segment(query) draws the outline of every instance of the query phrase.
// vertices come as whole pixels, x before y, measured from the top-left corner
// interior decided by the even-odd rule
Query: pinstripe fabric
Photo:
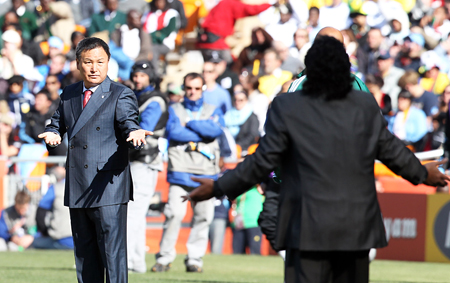
[[[103,283],[105,274],[107,283],[123,283],[128,282],[127,253],[127,246],[123,244],[126,240],[126,234],[127,204],[120,204],[95,208],[81,209],[70,209],[73,236],[75,247],[75,255],[78,283]]]

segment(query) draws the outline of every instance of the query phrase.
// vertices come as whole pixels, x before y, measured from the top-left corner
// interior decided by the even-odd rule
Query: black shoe
[[[163,265],[159,263],[156,263],[151,269],[152,272],[165,272],[170,270],[171,264]]]
[[[164,210],[164,208],[167,203],[163,202],[159,202],[161,203],[155,203],[150,205],[149,208],[151,210],[155,211],[159,211],[161,214]]]
[[[186,265],[186,272],[193,272],[202,273],[203,271],[204,270],[200,267],[196,265]]]

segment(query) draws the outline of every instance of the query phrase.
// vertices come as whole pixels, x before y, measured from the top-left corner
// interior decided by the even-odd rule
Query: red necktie
[[[88,103],[89,99],[91,98],[92,92],[91,90],[87,90],[84,92],[83,107],[84,108],[85,108],[87,103]]]

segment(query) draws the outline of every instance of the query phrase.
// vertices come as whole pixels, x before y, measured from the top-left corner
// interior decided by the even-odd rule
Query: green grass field
[[[205,272],[201,274],[189,274],[185,272],[183,262],[184,256],[180,255],[173,264],[172,269],[168,272],[160,274],[151,273],[141,274],[129,274],[129,283],[149,282],[154,283],[167,283],[171,282],[178,283],[206,282],[215,283],[258,282],[264,283],[283,282],[283,263],[281,258],[274,256],[262,257],[264,256],[209,255],[205,256],[204,263]],[[0,253],[0,283],[62,283],[71,282],[76,283],[73,255],[71,251],[41,251],[31,250],[26,252],[10,253]],[[438,263],[407,262],[377,260],[371,263],[370,276],[371,282],[400,282],[404,283],[415,282],[425,283],[430,282],[450,282],[450,264]],[[153,255],[149,254],[146,260],[149,268],[155,263]]]

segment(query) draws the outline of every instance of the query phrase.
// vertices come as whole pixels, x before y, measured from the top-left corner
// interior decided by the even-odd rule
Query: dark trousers
[[[233,238],[232,245],[234,254],[246,254],[246,247],[249,247],[250,254],[257,254],[257,255],[261,254],[261,241],[262,233],[260,227],[253,227],[255,228],[239,229],[233,229]]]
[[[128,283],[127,253],[126,236],[127,203],[94,208],[70,208],[71,225],[75,249],[74,249],[78,283],[104,283],[105,273],[107,283]]]
[[[342,251],[320,252],[302,251],[295,249],[286,249],[285,274],[285,282],[288,283],[369,283],[369,267],[368,250],[360,251]]]

